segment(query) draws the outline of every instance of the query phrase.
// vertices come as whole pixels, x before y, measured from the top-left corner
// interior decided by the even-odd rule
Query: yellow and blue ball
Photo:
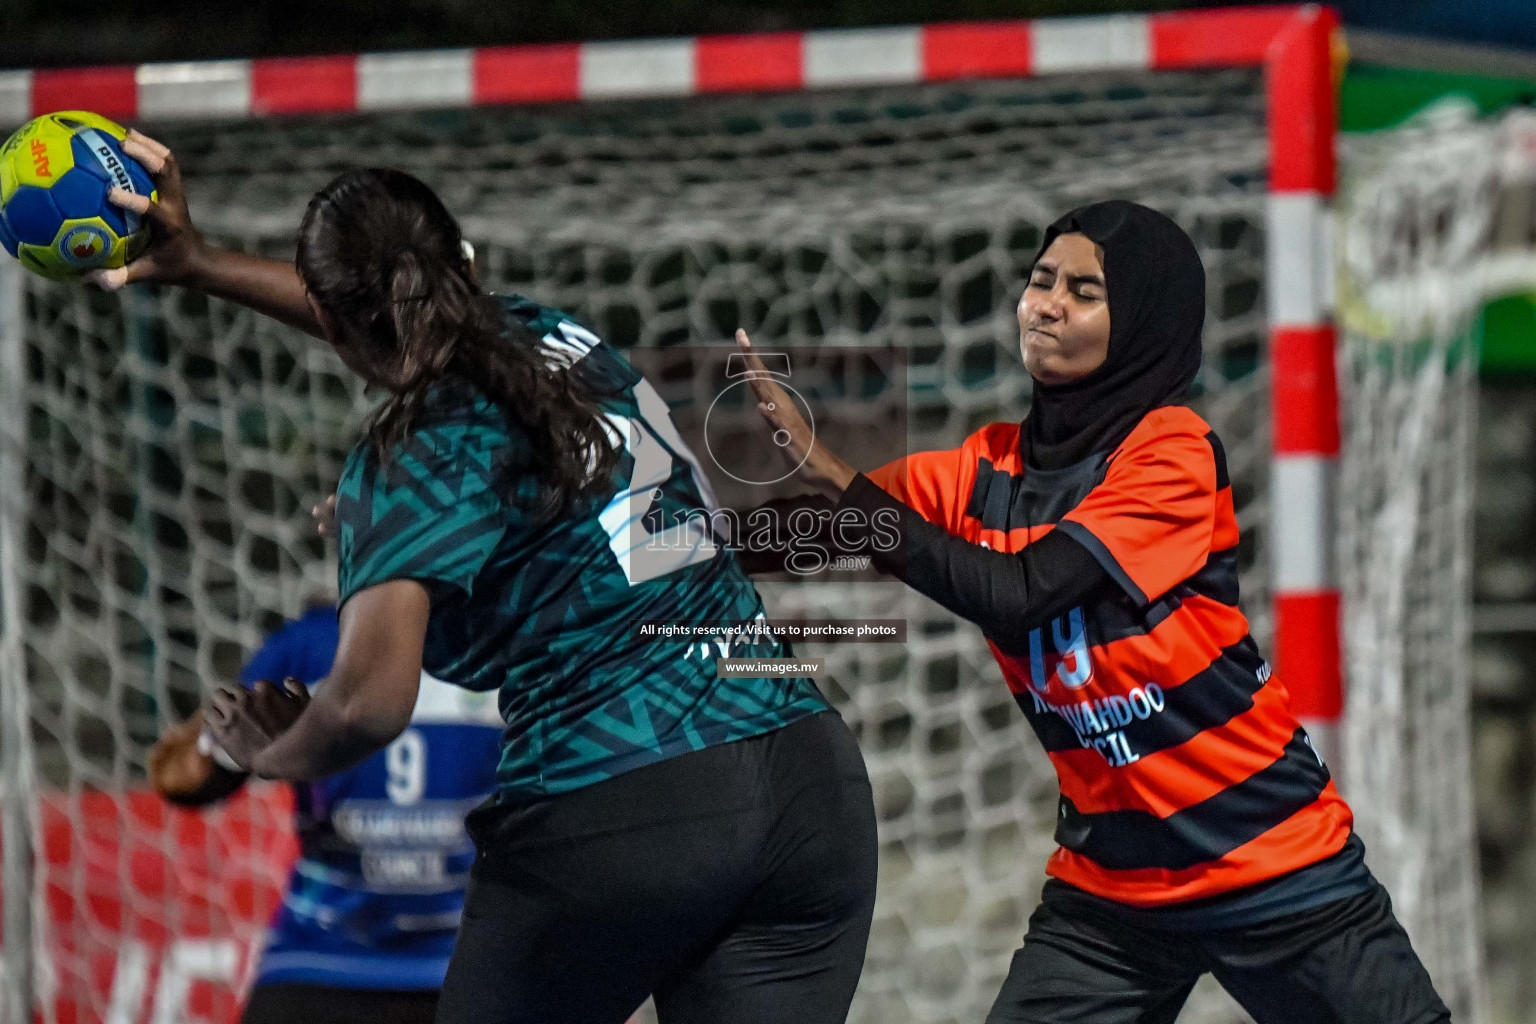
[[[30,270],[55,281],[77,277],[92,269],[120,267],[138,255],[149,241],[148,227],[138,215],[115,205],[108,198],[109,189],[116,186],[157,199],[153,181],[143,167],[120,149],[126,130],[108,119],[85,111],[65,111],[37,117],[16,131],[0,148],[0,244]]]

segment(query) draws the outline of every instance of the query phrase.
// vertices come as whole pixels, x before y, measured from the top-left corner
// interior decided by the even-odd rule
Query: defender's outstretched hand
[[[215,692],[206,711],[206,718],[213,737],[234,762],[248,772],[256,756],[296,721],[311,699],[307,688],[294,678],[285,679],[282,689],[263,679],[249,690],[241,686],[224,687]]]
[[[204,262],[205,247],[201,236],[194,227],[187,206],[179,168],[170,148],[130,128],[122,145],[123,152],[143,165],[155,183],[159,201],[115,187],[108,194],[114,204],[141,216],[151,224],[151,243],[140,256],[121,268],[91,271],[85,279],[105,290],[114,291],[132,282],[151,282],[184,285],[193,283]]]
[[[846,462],[817,442],[813,431],[782,386],[776,381],[752,349],[750,339],[744,330],[737,329],[736,340],[747,364],[750,375],[748,379],[756,397],[759,409],[774,436],[774,442],[792,466],[801,466],[800,477],[828,497],[836,501],[857,474]]]

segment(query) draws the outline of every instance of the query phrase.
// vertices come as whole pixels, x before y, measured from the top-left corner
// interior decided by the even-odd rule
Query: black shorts
[[[1127,920],[1114,903],[1076,890],[1063,897],[1065,887],[1047,885],[1047,898],[1031,917],[1023,948],[1016,954],[1004,986],[986,1021],[997,1024],[1172,1024],[1200,975],[1209,972],[1259,1024],[1442,1024],[1452,1019],[1392,911],[1386,890],[1377,883],[1370,891],[1267,921],[1220,930],[1184,932],[1145,928]]]
[[[877,845],[871,789],[857,745],[841,719],[831,712],[811,716],[772,733],[689,753],[557,797],[472,811],[467,824],[478,850],[459,935],[437,1013],[441,1024],[621,1024],[651,994],[663,1024],[843,1024],[862,968],[874,903]]]
[[[254,989],[243,1011],[240,1024],[422,1024],[429,1024],[433,1021],[439,994],[437,990],[377,990],[341,988],[306,984],[275,983],[258,986]]]

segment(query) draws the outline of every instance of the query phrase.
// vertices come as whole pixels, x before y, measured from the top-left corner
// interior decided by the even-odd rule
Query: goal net
[[[1342,781],[1378,875],[1391,891],[1399,915],[1460,1015],[1486,1019],[1468,716],[1471,505],[1477,357],[1472,321],[1487,302],[1536,284],[1536,118],[1526,109],[1481,121],[1470,101],[1450,100],[1428,108],[1400,129],[1349,139],[1338,205],[1341,365],[1346,430],[1340,536],[1348,678]]]
[[[1205,358],[1195,405],[1224,439],[1240,526],[1243,599],[1261,647],[1269,645],[1266,255],[1267,151],[1263,81],[1258,70],[1111,73],[795,93],[143,126],[178,152],[197,223],[220,244],[287,256],[306,198],[334,174],[357,165],[399,166],[427,180],[464,223],[485,282],[566,309],[610,342],[627,348],[720,343],[740,324],[761,344],[899,346],[909,352],[907,415],[912,450],[954,446],[983,423],[1022,418],[1030,389],[1018,359],[1014,307],[1044,226],[1069,207],[1102,198],[1134,198],[1169,213],[1194,237],[1209,276]],[[142,804],[145,752],[161,728],[183,717],[315,588],[333,583],[334,555],[312,537],[306,510],[333,487],[368,400],[329,350],[246,310],[175,289],[106,296],[22,276],[7,269],[3,330],[6,443],[14,457],[1,489],[3,555],[8,971],[26,972],[44,1020],[135,1022],[228,1015],[285,867],[271,847],[284,807],[270,789],[209,817],[191,839],[187,816]],[[1057,811],[1055,774],[1014,705],[977,629],[888,583],[766,586],[775,617],[906,618],[906,645],[824,644],[829,694],[862,741],[879,808],[882,874],[868,961],[852,1020],[885,1024],[980,1021],[995,996],[1039,893]],[[1414,767],[1432,762],[1447,788],[1423,801],[1464,799],[1464,758],[1465,513],[1453,496],[1469,463],[1469,357],[1459,348],[1411,362],[1362,359],[1349,395],[1366,413],[1352,421],[1345,472],[1377,482],[1388,503],[1402,430],[1377,418],[1432,365],[1448,421],[1426,427],[1409,586],[1381,579],[1363,540],[1345,562],[1351,626],[1377,616],[1400,680],[1446,670],[1446,689],[1399,689],[1395,712],[1369,711],[1386,746],[1417,723],[1409,704],[1432,699],[1443,712]],[[1420,849],[1394,817],[1370,834],[1372,867],[1401,887],[1441,874],[1415,932],[1460,1020],[1478,1019],[1472,847],[1464,823]],[[1224,996],[1202,992],[1181,1020],[1242,1020]]]

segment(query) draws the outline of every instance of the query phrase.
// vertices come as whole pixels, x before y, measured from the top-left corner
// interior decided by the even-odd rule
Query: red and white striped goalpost
[[[1332,320],[1331,202],[1336,186],[1336,88],[1333,57],[1338,21],[1330,10],[1308,7],[1298,10],[1271,42],[1265,54],[1270,171],[1267,229],[1266,285],[1269,304],[1272,450],[1270,539],[1273,577],[1274,655],[1278,671],[1290,690],[1293,705],[1325,760],[1337,758],[1343,697],[1340,588],[1336,568],[1336,481],[1341,442],[1335,330]]]
[[[1026,77],[1073,71],[1261,66],[1266,70],[1270,164],[1267,272],[1270,330],[1272,459],[1270,538],[1273,559],[1275,664],[1324,756],[1335,753],[1335,731],[1343,706],[1340,604],[1334,549],[1334,490],[1340,447],[1328,218],[1335,182],[1336,88],[1333,74],[1337,17],[1326,8],[1306,4],[1172,13],[450,50],[0,72],[0,124],[16,124],[43,112],[83,107],[117,119],[250,118],[291,115],[877,85],[972,78]]]

